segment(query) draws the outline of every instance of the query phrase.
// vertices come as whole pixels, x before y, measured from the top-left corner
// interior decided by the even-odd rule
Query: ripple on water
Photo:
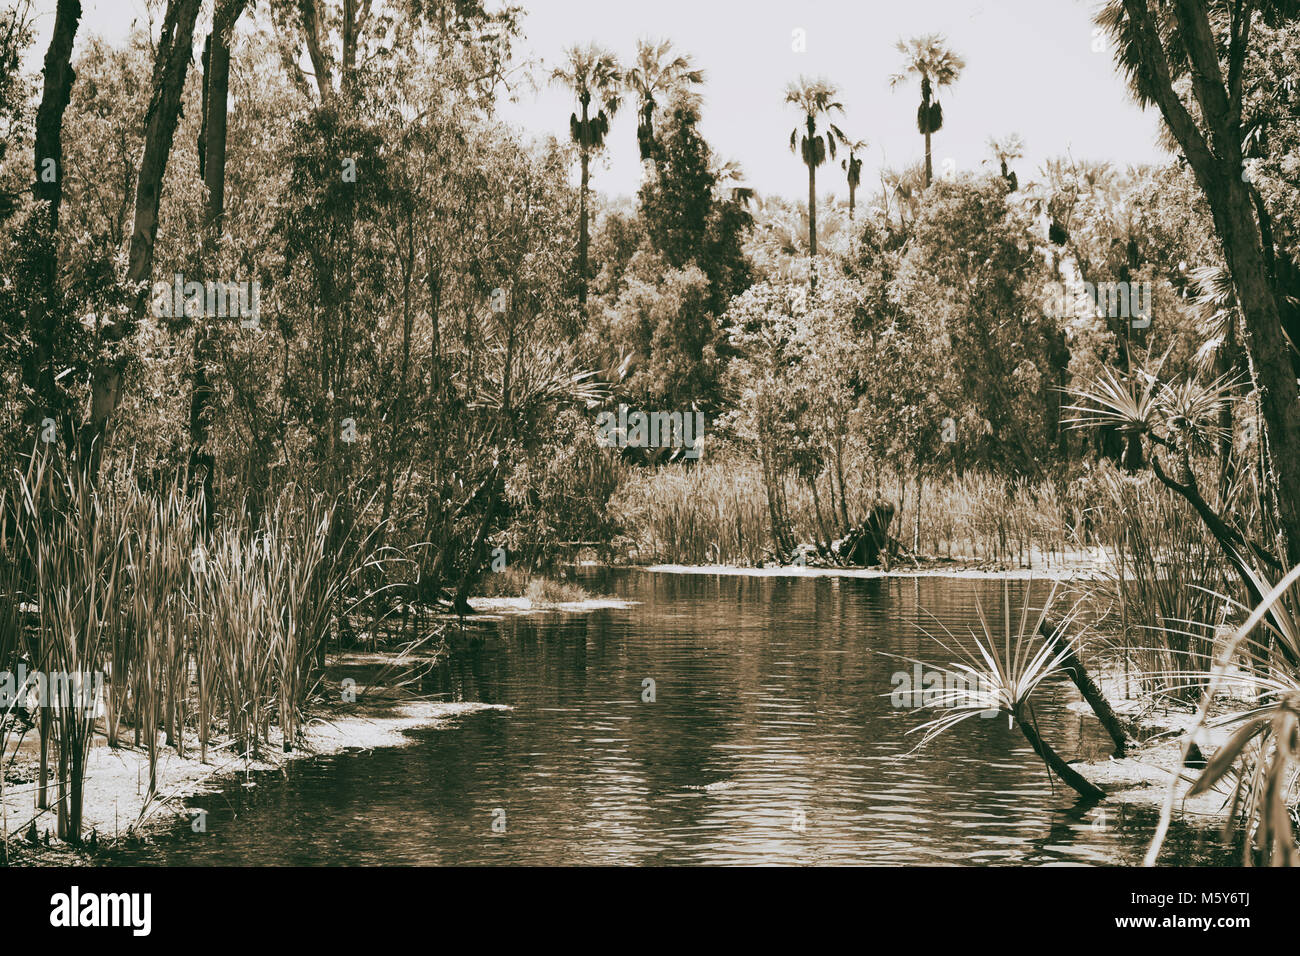
[[[462,715],[447,728],[415,731],[413,746],[316,760],[263,779],[258,789],[205,796],[207,834],[180,827],[173,839],[118,854],[118,862],[216,863],[643,864],[986,864],[1131,863],[1141,859],[1155,813],[1118,807],[1104,827],[1074,811],[1073,793],[1052,781],[1018,732],[1002,721],[972,720],[914,753],[920,735],[907,733],[925,718],[890,707],[891,675],[903,665],[889,654],[945,662],[942,652],[914,626],[931,611],[957,635],[977,624],[974,601],[996,602],[1002,589],[996,581],[849,579],[661,575],[622,570],[583,583],[639,604],[578,615],[507,616],[494,624],[500,636],[459,650],[426,681],[425,692],[449,699],[511,704],[513,711]],[[1074,691],[1064,682],[1048,685],[1036,710],[1049,741],[1079,741],[1079,715],[1065,709]],[[1170,838],[1169,862],[1226,862],[1203,831],[1177,826]],[[655,701],[641,699],[645,678],[655,680]],[[1024,584],[1012,582],[1012,601],[1019,601]],[[506,829],[492,829],[499,810]]]

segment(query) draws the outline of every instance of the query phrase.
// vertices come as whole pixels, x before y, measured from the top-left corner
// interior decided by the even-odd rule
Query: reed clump
[[[197,741],[202,762],[220,735],[233,740],[239,754],[255,758],[269,743],[275,725],[285,751],[300,741],[304,709],[320,677],[325,645],[340,618],[369,595],[356,595],[353,585],[377,561],[372,539],[342,526],[341,511],[327,498],[290,485],[255,519],[245,508],[218,518],[210,533],[204,530],[202,501],[188,490],[181,474],[158,487],[138,480],[128,469],[97,486],[53,461],[34,456],[26,473],[16,473],[0,493],[0,669],[46,675],[52,688],[61,679],[78,682],[78,696],[24,697],[26,714],[34,711],[39,758],[38,809],[50,806],[53,768],[59,837],[69,842],[79,841],[86,759],[95,733],[104,734],[110,747],[122,746],[124,730],[149,757],[148,797],[156,794],[158,757],[168,747],[185,756],[187,731]],[[13,707],[0,715],[0,745],[21,716]]]
[[[1032,481],[972,472],[934,477],[922,484],[919,497],[915,484],[864,465],[855,470],[872,478],[848,482],[847,500],[841,509],[826,508],[833,495],[829,473],[816,477],[823,490],[820,510],[809,481],[789,476],[782,493],[782,521],[796,542],[820,542],[833,531],[843,532],[837,513],[846,513],[850,521],[861,520],[881,498],[898,506],[891,532],[921,554],[947,558],[1036,566],[1063,562],[1088,544],[1085,527],[1073,519],[1068,497],[1053,480]],[[642,561],[687,564],[761,565],[777,553],[761,464],[734,453],[689,465],[673,463],[654,469],[630,469],[612,500],[611,512],[636,545],[636,555]],[[834,529],[826,524],[829,513]]]

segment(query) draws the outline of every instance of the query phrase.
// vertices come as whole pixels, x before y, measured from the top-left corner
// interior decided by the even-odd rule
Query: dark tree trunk
[[[586,304],[588,292],[588,250],[589,236],[588,213],[589,157],[587,141],[590,135],[589,130],[588,105],[585,100],[582,105],[582,125],[581,129],[583,141],[580,145],[581,155],[580,216],[579,249],[579,275],[578,298],[580,304]]]
[[[1093,784],[1077,772],[1056,753],[1039,735],[1032,721],[1016,715],[1015,722],[1036,753],[1061,780],[1074,789],[1085,799],[1094,801],[1103,799],[1106,795],[1105,791]]]
[[[1271,471],[1268,483],[1269,498],[1285,539],[1282,557],[1290,567],[1300,563],[1300,398],[1290,348],[1283,331],[1277,295],[1268,269],[1262,233],[1243,171],[1241,116],[1244,65],[1248,49],[1254,5],[1237,6],[1230,19],[1231,34],[1226,52],[1227,70],[1220,61],[1221,43],[1212,30],[1205,0],[1178,0],[1159,12],[1175,19],[1180,41],[1179,49],[1167,55],[1161,38],[1172,24],[1156,22],[1146,0],[1123,0],[1143,68],[1144,90],[1158,105],[1172,134],[1178,141],[1209,204],[1242,312],[1246,345],[1253,359]],[[1172,86],[1170,59],[1185,54],[1200,120],[1193,116]]]
[[[1057,623],[1045,618],[1039,632],[1047,642],[1057,648],[1065,651],[1061,664],[1116,745],[1115,756],[1125,756],[1128,740],[1123,725],[1106,698],[1094,681],[1072,647],[1068,646],[1068,640],[1061,633]]]
[[[53,31],[44,62],[43,94],[36,116],[34,159],[35,177],[33,185],[33,197],[48,204],[43,225],[51,248],[42,261],[40,277],[41,292],[33,302],[30,317],[32,341],[36,345],[33,366],[26,370],[25,378],[37,396],[36,423],[53,414],[58,405],[53,353],[56,334],[57,234],[62,193],[63,163],[61,134],[63,117],[70,100],[75,73],[71,65],[71,55],[82,11],[80,0],[58,0]]]
[[[203,119],[199,145],[200,172],[208,193],[205,214],[204,259],[210,270],[217,259],[220,239],[224,229],[224,201],[228,122],[228,102],[231,34],[245,4],[245,0],[224,0],[214,13],[213,31],[207,42],[203,58]],[[194,334],[192,395],[190,409],[190,480],[199,480],[204,503],[203,516],[205,530],[210,531],[216,505],[214,487],[215,460],[210,445],[210,411],[212,388],[208,373],[211,356],[211,331],[204,317],[200,317]]]
[[[147,284],[151,276],[163,179],[179,117],[184,83],[192,55],[193,33],[200,0],[169,0],[155,62],[152,93],[147,114],[143,154],[140,163],[127,272],[127,281],[141,284],[142,292],[136,303],[136,312],[142,311],[148,303]],[[97,475],[108,421],[120,398],[122,385],[122,366],[115,362],[100,362],[93,372],[90,416],[81,441],[87,471],[92,476]],[[107,337],[120,337],[126,331],[119,326],[104,332]]]

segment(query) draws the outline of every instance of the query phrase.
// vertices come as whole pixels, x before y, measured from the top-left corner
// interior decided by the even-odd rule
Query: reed
[[[1144,693],[1195,704],[1206,682],[1201,676],[1213,658],[1216,631],[1224,622],[1225,601],[1218,595],[1228,588],[1220,548],[1188,505],[1149,476],[1135,477],[1110,473],[1096,485],[1102,497],[1097,533],[1109,563],[1104,577],[1093,590],[1097,605],[1123,611],[1117,626],[1123,654],[1134,662]]]
[[[244,508],[219,519],[210,536],[203,536],[202,502],[190,494],[182,474],[156,487],[142,485],[128,468],[99,487],[50,460],[35,455],[28,473],[14,475],[0,493],[0,669],[12,669],[20,659],[43,675],[104,675],[102,707],[89,688],[69,687],[77,695],[71,702],[50,694],[39,702],[39,808],[49,806],[50,756],[54,756],[59,836],[72,843],[80,839],[86,759],[95,733],[102,728],[110,746],[122,746],[121,730],[130,725],[136,745],[148,753],[148,797],[157,795],[159,757],[167,747],[184,756],[188,735],[196,731],[203,762],[219,733],[232,737],[241,754],[256,756],[270,742],[272,723],[278,724],[284,749],[291,749],[300,736],[305,706],[324,659],[324,647],[336,620],[371,595],[353,593],[360,577],[384,568],[373,544],[377,532],[342,527],[334,502],[291,485],[255,520]],[[0,714],[0,754],[10,719]],[[27,623],[24,606],[36,608]]]
[[[927,478],[919,503],[913,482],[880,474],[880,480],[853,482],[842,510],[854,521],[863,519],[878,496],[900,505],[893,525],[895,536],[913,537],[920,553],[957,559],[1033,565],[1063,561],[1086,544],[1063,493],[1053,481],[1012,480],[985,474],[967,474]],[[611,511],[635,544],[639,560],[687,564],[759,565],[776,554],[761,464],[737,455],[687,466],[672,463],[654,470],[630,469],[611,503]],[[796,542],[812,542],[844,533],[834,509],[818,508],[809,483],[790,475],[782,497],[783,518]],[[832,500],[830,475],[816,476],[825,501]]]

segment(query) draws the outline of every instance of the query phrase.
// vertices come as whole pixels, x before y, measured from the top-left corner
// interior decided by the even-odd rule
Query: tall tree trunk
[[[809,162],[809,191],[808,198],[810,267],[810,289],[815,292],[817,277],[816,263],[817,249],[816,200],[816,166]]]
[[[588,106],[585,100],[582,105],[582,133],[584,141],[580,146],[581,154],[580,221],[579,246],[579,280],[578,295],[580,304],[586,304],[588,292],[588,212],[589,152],[586,142],[589,136]]]
[[[224,201],[228,122],[230,47],[234,25],[242,13],[246,0],[223,0],[214,12],[213,30],[208,39],[203,56],[203,119],[199,145],[200,172],[207,190],[204,227],[204,261],[210,271],[218,260],[220,239],[224,230]],[[209,410],[213,393],[207,370],[211,359],[211,331],[207,317],[200,317],[194,334],[192,394],[190,407],[190,477],[199,476],[204,503],[203,516],[205,530],[210,532],[216,505],[214,487],[215,460],[211,450]]]
[[[64,114],[70,100],[75,73],[71,65],[71,55],[82,11],[80,0],[58,0],[53,31],[44,61],[42,98],[36,114],[33,194],[35,199],[47,202],[44,225],[50,245],[49,254],[43,257],[40,280],[41,293],[31,305],[30,331],[35,347],[34,365],[25,370],[25,379],[37,398],[34,425],[53,415],[58,407],[53,351],[57,331],[56,294],[58,251],[57,233],[62,195],[63,159],[61,133]]]
[[[931,142],[932,138],[931,119],[931,94],[929,77],[922,77],[922,112],[925,147],[925,160],[924,179],[925,187],[928,189],[932,183],[933,175]]]
[[[137,183],[136,200],[127,271],[127,282],[142,284],[135,308],[139,314],[149,302],[147,283],[151,276],[163,179],[179,115],[185,79],[192,56],[193,33],[200,0],[169,0],[155,62],[151,99],[147,114],[144,144]],[[122,365],[118,362],[101,361],[93,371],[90,417],[82,436],[82,450],[88,473],[97,476],[108,422],[119,401],[122,387]],[[118,324],[103,333],[107,339],[119,338],[127,331]]]
[[[1135,53],[1141,58],[1146,92],[1158,105],[1172,134],[1178,141],[1209,204],[1243,316],[1245,344],[1252,357],[1270,465],[1268,494],[1284,540],[1278,550],[1288,565],[1300,564],[1300,399],[1290,347],[1282,327],[1277,295],[1271,280],[1261,229],[1244,175],[1241,127],[1243,77],[1254,5],[1237,6],[1231,17],[1226,81],[1220,59],[1221,44],[1213,32],[1204,0],[1176,0],[1165,13],[1176,20],[1182,48],[1168,55],[1161,39],[1170,23],[1156,23],[1147,0],[1124,0],[1124,7],[1135,38]],[[1173,87],[1169,58],[1185,53],[1191,86],[1201,117],[1198,123]]]
[[[62,196],[63,164],[61,133],[63,116],[70,99],[75,73],[71,65],[71,54],[82,11],[80,0],[58,0],[53,31],[44,62],[43,94],[36,118],[34,159],[35,163],[34,198],[50,203],[47,213],[52,232],[57,230],[59,211]]]
[[[305,42],[312,65],[317,91],[322,103],[328,104],[333,102],[334,96],[332,73],[328,52],[323,45],[323,39],[325,32],[315,0],[297,0]]]

